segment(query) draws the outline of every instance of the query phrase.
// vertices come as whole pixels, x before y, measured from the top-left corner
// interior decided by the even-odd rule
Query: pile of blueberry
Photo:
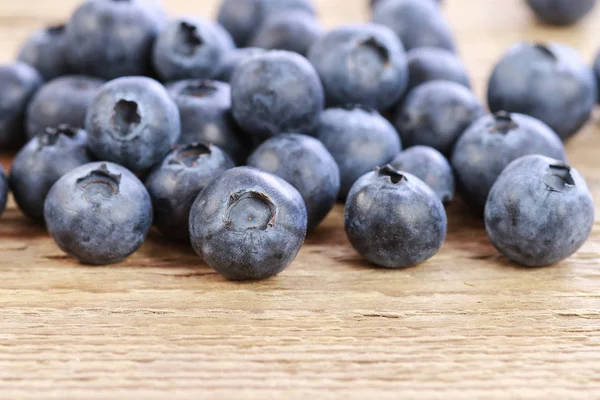
[[[86,0],[64,25],[46,28],[30,36],[14,64],[0,66],[0,149],[18,149],[8,179],[0,173],[0,207],[4,208],[9,186],[22,213],[44,224],[60,248],[83,263],[102,265],[121,261],[140,248],[153,224],[169,239],[190,243],[207,264],[231,280],[262,279],[279,273],[294,260],[308,233],[315,229],[339,200],[345,201],[345,230],[352,245],[369,262],[387,268],[409,267],[427,260],[439,250],[447,234],[446,206],[454,200],[455,188],[476,215],[484,218],[490,240],[508,259],[526,266],[550,265],[571,256],[587,240],[594,222],[594,205],[583,177],[567,164],[563,143],[585,125],[598,99],[595,73],[573,49],[558,43],[538,44],[521,41],[509,49],[494,69],[489,82],[488,103],[491,115],[470,89],[470,80],[437,0],[371,0],[373,22],[322,30],[311,0],[223,0],[217,22],[189,16],[169,20],[158,0]],[[556,24],[574,23],[588,12],[596,1],[528,0],[543,21]],[[600,75],[600,57],[595,72]]]

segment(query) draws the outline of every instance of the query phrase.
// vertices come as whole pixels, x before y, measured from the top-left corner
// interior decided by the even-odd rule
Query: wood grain
[[[141,251],[123,264],[101,268],[84,267],[62,255],[42,229],[27,221],[12,205],[0,221],[0,399],[108,399],[189,399],[292,399],[479,398],[483,399],[600,398],[600,230],[597,222],[591,240],[571,259],[549,269],[518,269],[497,254],[487,239],[481,222],[470,217],[461,203],[451,206],[448,240],[437,257],[416,268],[400,271],[387,271],[368,267],[349,246],[342,228],[342,208],[336,208],[323,226],[311,237],[292,266],[274,279],[257,283],[232,283],[224,281],[186,248],[165,244],[155,232]],[[481,96],[491,66],[509,44],[521,38],[559,40],[578,47],[589,61],[600,42],[600,11],[575,28],[557,30],[538,26],[520,0],[447,0],[445,9],[460,43],[461,52],[475,80],[475,89]],[[73,0],[0,1],[0,60],[9,61],[26,35],[41,24],[63,20],[77,2]],[[596,200],[600,201],[599,131],[596,120],[567,145],[570,161],[586,175]],[[327,27],[369,18],[363,0],[320,0],[320,13]],[[213,16],[217,1],[168,0],[172,13]]]

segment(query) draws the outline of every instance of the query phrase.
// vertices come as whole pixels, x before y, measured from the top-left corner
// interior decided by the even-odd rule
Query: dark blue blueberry
[[[152,79],[143,77],[124,77],[109,82],[102,87],[89,108],[86,119],[86,127],[89,137],[89,148],[94,155],[100,159],[118,163],[135,172],[144,172],[163,159],[180,136],[181,128],[179,113],[177,106],[164,87]]]
[[[304,201],[296,189],[279,177],[248,167],[239,167],[227,171],[208,185],[197,198],[190,213],[190,235],[193,248],[210,266],[230,280],[256,280],[268,278],[282,271],[293,261],[304,241],[307,227],[307,215]]]
[[[447,228],[447,219],[443,204],[429,187],[419,179],[409,173],[399,171],[388,165],[362,176],[354,185],[348,196],[345,209],[345,231],[352,245],[367,261],[385,268],[403,268],[416,265],[432,257],[440,248],[444,241]]]
[[[544,123],[534,118],[521,114],[511,114],[504,112],[499,112],[493,115],[482,116],[467,129],[457,142],[452,157],[452,165],[456,174],[460,193],[464,201],[478,213],[482,213],[489,193],[494,183],[503,170],[513,161],[526,155],[537,154],[561,160],[566,160],[565,150],[559,137]]]
[[[221,35],[227,35],[227,32],[219,32],[214,23],[206,20],[187,17],[173,20],[160,33],[155,43],[153,53],[153,64],[160,77],[165,81],[199,78],[206,79],[213,79],[220,71],[221,59],[225,53],[233,48],[233,43],[230,38],[227,43],[222,40]]]
[[[596,3],[596,0],[527,0],[527,3],[541,21],[547,24],[556,25],[571,25],[577,22],[587,15],[592,10]]]
[[[402,95],[407,87],[408,79],[408,71],[406,55],[403,46],[390,29],[373,24],[343,26],[333,30],[322,36],[311,48],[309,52],[309,58],[315,67],[321,78],[325,91],[328,106],[335,106],[347,104],[359,104],[379,110],[385,110],[392,106]]]
[[[563,44],[553,43],[544,45],[527,42],[520,42],[511,47],[496,66],[489,81],[488,92],[488,103],[492,112],[501,111],[520,113],[530,115],[546,123],[564,140],[575,134],[588,120],[595,105],[597,96],[597,87],[592,70],[586,65],[577,51]]]
[[[318,38],[322,36],[323,32],[323,28],[313,14],[301,10],[282,13],[278,13],[266,19],[254,36],[249,45],[256,47],[273,50],[277,49],[296,52],[305,56],[307,55],[309,49]]]
[[[484,113],[484,108],[478,99],[469,89],[457,83],[448,81],[430,81],[418,86],[410,92],[403,103],[399,105],[394,114],[393,121],[406,147],[417,145],[426,145],[436,149],[446,156],[450,155],[457,139],[472,122]]]
[[[24,123],[27,105],[30,101],[43,82],[41,75],[33,68],[27,64],[20,62],[7,65],[0,65],[0,150],[12,149],[21,145],[26,141],[26,137]]]
[[[454,172],[448,161],[439,151],[427,146],[413,146],[403,151],[394,158],[390,165],[397,170],[410,173],[420,179],[430,187],[442,202],[444,204],[450,204],[454,198],[455,186]]]
[[[8,181],[3,168],[1,164],[0,166],[0,215],[2,215],[5,210],[7,202],[8,197],[9,187]]]
[[[384,165],[392,160],[401,150],[401,142],[397,132],[391,124],[377,112],[356,107],[348,109],[336,108],[326,110],[321,114],[320,123],[315,133],[316,138],[320,140],[331,154],[337,163],[340,170],[341,185],[339,199],[345,199],[352,186],[361,176],[379,166]]]
[[[27,109],[26,120],[26,127],[27,135],[30,139],[43,132],[48,128],[54,128],[63,123],[74,128],[83,128],[87,110],[104,81],[99,79],[82,76],[63,76],[55,79],[45,84],[32,99]]]
[[[409,73],[409,78],[408,91],[419,85],[429,81],[440,80],[452,81],[463,85],[470,89],[470,79],[464,64],[456,54],[444,49],[423,47],[411,50],[407,53]]]
[[[151,197],[154,210],[154,223],[165,236],[174,239],[189,242],[189,218],[192,205],[199,194],[210,182],[227,170],[236,166],[228,155],[217,147],[212,145],[197,143],[196,144],[184,145],[179,146],[174,150],[159,164],[155,168],[146,181],[146,186]]]
[[[244,131],[257,139],[262,140],[281,133],[290,132],[309,132],[316,126],[320,114],[324,106],[324,98],[323,87],[313,66],[303,57],[296,53],[284,51],[270,51],[263,54],[256,55],[239,66],[235,71],[231,81],[232,112],[237,122]]]
[[[110,79],[126,76],[137,75],[146,75],[150,72],[152,47],[156,37],[166,21],[166,17],[156,2],[144,0],[87,0],[77,8],[66,27],[67,49],[67,56],[69,64],[78,73]]]
[[[243,163],[249,154],[249,145],[242,132],[235,122],[231,113],[231,92],[230,87],[227,83],[205,80],[187,80],[168,84],[167,89],[179,108],[181,120],[181,135],[178,143],[185,144],[191,144],[197,142],[211,143],[228,152],[238,164]]]
[[[529,155],[512,162],[502,173],[491,190],[485,209],[485,223],[488,234],[495,247],[509,259],[523,266],[534,267],[552,265],[571,256],[584,244],[592,230],[594,223],[594,203],[584,179],[578,171],[561,161],[537,155]]]
[[[230,82],[231,78],[236,67],[246,60],[251,58],[257,55],[262,54],[266,52],[266,50],[259,48],[247,47],[249,48],[242,48],[234,49],[230,51],[226,52],[221,61],[220,71],[218,76],[218,80],[225,82]]]
[[[70,70],[66,57],[66,51],[67,43],[64,24],[45,28],[32,34],[23,45],[18,56],[18,60],[26,63],[32,66],[38,70],[45,80],[50,80],[65,75],[69,74]]]
[[[85,264],[98,265],[106,265],[121,261],[136,251],[143,243],[152,224],[152,206],[150,197],[145,187],[133,173],[118,165],[107,162],[95,162],[78,167],[65,175],[54,184],[47,197],[44,206],[44,216],[49,233],[61,250]]]
[[[319,140],[308,136],[297,134],[284,134],[267,140],[255,150],[248,160],[248,165],[273,174],[285,180],[297,189],[303,197],[307,208],[308,218],[308,231],[314,230],[328,214],[336,202],[340,188],[340,173],[337,163]]]
[[[65,174],[78,167],[93,161],[86,150],[87,140],[87,135],[85,131],[72,128],[64,124],[56,128],[49,128],[32,139],[23,147],[13,160],[9,178],[11,189],[18,206],[26,216],[39,221],[43,221],[44,202],[49,191],[54,183]]]
[[[281,12],[288,12],[294,10],[302,10],[315,15],[315,8],[311,0],[223,0],[220,7],[218,17],[218,21],[231,35],[239,47],[244,47],[254,37],[255,33],[268,17]]]
[[[594,63],[594,69],[598,91],[597,99],[600,101],[600,53],[598,53]]]
[[[392,29],[398,36],[407,50],[420,47],[437,47],[446,49],[451,51],[455,51],[454,39],[448,24],[435,2],[427,0],[386,0],[377,5],[373,11],[373,22],[386,26]]]

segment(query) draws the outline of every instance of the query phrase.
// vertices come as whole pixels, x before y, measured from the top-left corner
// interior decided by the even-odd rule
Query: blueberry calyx
[[[174,157],[169,161],[168,165],[179,165],[185,167],[191,168],[195,168],[200,158],[206,155],[210,155],[212,152],[210,148],[210,145],[206,145],[202,143],[195,143],[189,145],[183,146],[178,149]]]
[[[547,45],[540,43],[536,43],[532,46],[539,51],[545,56],[549,58],[554,62],[558,61],[558,59],[556,55]]]
[[[201,98],[210,96],[214,92],[218,91],[218,88],[213,81],[208,80],[204,80],[199,82],[197,81],[189,82],[181,89],[180,94],[185,96]]]
[[[120,99],[114,106],[112,120],[111,118],[112,125],[115,131],[122,136],[126,137],[136,130],[141,121],[141,117],[139,113],[137,101],[128,101],[124,99]]]
[[[385,166],[377,168],[378,176],[381,177],[388,177],[392,184],[397,184],[404,180],[407,180],[406,176],[396,169],[389,164],[385,165]]]
[[[196,26],[188,22],[184,21],[179,24],[179,28],[177,34],[177,39],[175,49],[175,51],[181,55],[188,57],[193,55],[196,51],[198,47],[202,46],[204,42],[198,31]]]
[[[77,180],[77,185],[79,189],[83,191],[83,199],[87,201],[91,200],[93,197],[100,196],[104,198],[110,198],[118,194],[121,180],[121,174],[113,174],[108,170],[107,165],[103,163],[99,168],[92,171],[86,176]]]
[[[39,141],[42,146],[52,146],[56,144],[59,139],[61,135],[66,136],[69,138],[74,138],[76,135],[78,130],[77,129],[66,124],[62,124],[56,127],[49,127],[44,130],[39,136]]]
[[[375,52],[382,64],[386,69],[389,65],[390,57],[388,49],[384,45],[380,44],[378,40],[373,37],[369,37],[368,39],[362,40],[358,42],[357,48],[365,48]]]
[[[225,225],[228,229],[236,231],[244,231],[249,229],[264,230],[274,226],[277,213],[277,207],[266,194],[255,191],[243,191],[230,195],[229,204],[225,213]]]
[[[48,26],[46,29],[46,32],[50,35],[61,35],[65,32],[66,26],[67,25],[61,24],[59,25]]]
[[[545,174],[543,179],[547,189],[553,192],[563,192],[566,188],[574,186],[576,185],[570,172],[571,168],[569,165],[563,164],[555,164],[548,167],[549,171]]]
[[[492,133],[499,133],[506,134],[513,130],[518,129],[519,125],[512,119],[511,114],[505,111],[499,111],[493,114],[494,120],[494,124],[490,127],[489,132]]]

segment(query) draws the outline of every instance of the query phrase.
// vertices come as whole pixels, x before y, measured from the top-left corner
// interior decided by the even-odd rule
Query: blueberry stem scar
[[[225,213],[226,221],[225,225],[229,229],[237,231],[241,231],[251,229],[265,230],[275,225],[275,220],[277,213],[277,207],[266,194],[255,191],[243,191],[230,195],[229,204]]]
[[[490,133],[499,133],[506,134],[512,130],[518,129],[519,125],[514,121],[509,113],[505,111],[499,111],[493,114],[495,119],[494,124],[489,130]]]
[[[196,143],[187,145],[180,148],[177,152],[174,158],[169,161],[169,165],[173,165],[177,164],[186,167],[192,168],[196,166],[198,161],[202,156],[206,155],[210,155],[212,152],[209,146],[201,143]]]
[[[534,44],[534,47],[541,52],[546,56],[550,58],[554,61],[558,60],[556,56],[552,50],[546,45],[541,43],[538,43]]]
[[[121,174],[111,174],[106,165],[107,164],[101,164],[99,168],[92,171],[86,176],[77,180],[77,185],[84,193],[83,197],[87,202],[88,196],[92,197],[99,194],[100,195],[107,198],[118,194],[121,180]]]
[[[397,184],[401,182],[403,180],[407,180],[406,176],[396,169],[389,164],[386,165],[377,169],[378,173],[380,177],[386,176],[390,178],[390,180],[393,184]]]
[[[544,175],[544,182],[546,186],[549,191],[558,192],[563,192],[567,186],[575,186],[575,183],[570,172],[571,168],[570,166],[563,164],[558,164],[554,165],[549,165],[549,172]]]

